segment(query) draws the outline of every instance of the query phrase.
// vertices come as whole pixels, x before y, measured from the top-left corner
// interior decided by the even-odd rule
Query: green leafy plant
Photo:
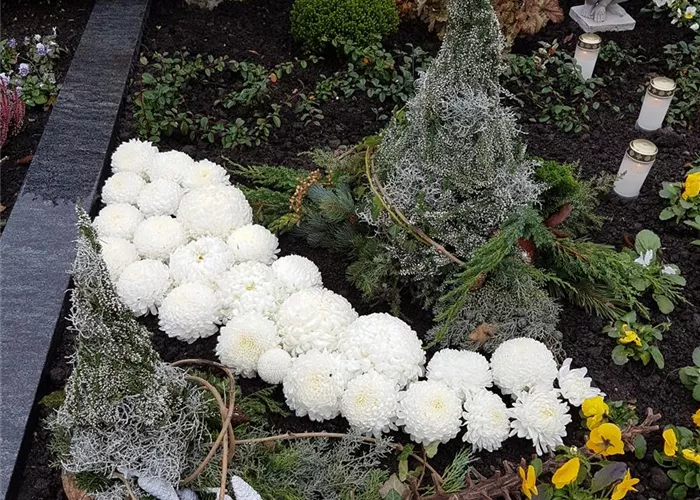
[[[642,8],[640,12],[653,12],[655,19],[664,16],[671,19],[670,24],[680,27],[687,27],[696,32],[700,29],[700,3],[696,0],[665,0],[661,1],[657,0],[649,3],[649,7]]]
[[[666,117],[666,123],[673,125],[677,125],[689,128],[693,127],[700,109],[700,34],[691,42],[681,41],[675,44],[671,44],[664,47],[665,60],[668,76],[673,78],[677,85],[674,97]]]
[[[689,490],[697,490],[700,486],[700,432],[696,430],[691,430],[685,427],[670,425],[665,428],[663,435],[664,439],[664,449],[663,453],[657,450],[653,452],[654,458],[658,465],[667,470],[667,474],[673,483],[668,492],[668,497],[681,500],[687,498]],[[698,496],[693,494],[692,498]]]
[[[311,51],[322,51],[329,41],[339,37],[361,44],[376,35],[382,38],[397,30],[399,22],[398,11],[393,0],[295,0],[291,14],[291,30],[293,37]]]
[[[572,56],[560,50],[557,40],[550,44],[541,42],[542,47],[533,55],[509,54],[509,61],[502,78],[505,85],[522,107],[527,119],[532,122],[551,123],[562,131],[577,133],[589,127],[590,111],[598,109],[601,103],[597,98],[604,81],[599,77],[594,77],[584,81]]]
[[[652,359],[659,369],[664,369],[664,358],[657,344],[663,339],[663,333],[669,329],[671,323],[664,323],[654,326],[638,322],[636,313],[630,312],[611,325],[605,327],[603,331],[610,337],[616,339],[618,344],[612,351],[612,358],[616,365],[624,365],[631,359],[640,361],[646,366]]]
[[[659,195],[663,198],[667,199],[670,206],[663,209],[659,216],[660,220],[666,220],[675,219],[676,224],[681,223],[700,231],[700,160],[696,160],[696,165],[687,171],[684,182],[663,182]],[[700,239],[691,242],[696,245],[700,245]]]
[[[693,366],[687,366],[680,369],[679,376],[682,384],[693,393],[693,397],[696,401],[700,401],[700,347],[694,349],[692,356],[693,362]]]

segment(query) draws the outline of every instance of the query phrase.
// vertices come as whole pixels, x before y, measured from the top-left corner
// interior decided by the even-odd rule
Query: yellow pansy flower
[[[624,444],[622,440],[622,434],[620,428],[616,425],[612,423],[605,423],[592,430],[586,445],[592,452],[604,456],[620,454],[624,454]]]
[[[692,174],[688,175],[684,183],[684,190],[681,196],[682,199],[692,198],[700,194],[700,171]]]
[[[700,465],[700,454],[699,454],[695,451],[691,449],[683,449],[682,454],[682,455],[685,459],[694,463],[698,465]]]
[[[642,343],[637,333],[633,330],[629,329],[628,325],[622,324],[622,330],[624,335],[617,340],[622,344],[627,344],[634,343],[638,347],[642,347]]]
[[[575,457],[569,460],[558,469],[557,469],[552,478],[552,482],[557,489],[560,489],[574,482],[578,477],[580,466],[580,462],[579,458]]]
[[[617,485],[615,487],[611,496],[611,500],[620,500],[625,497],[628,492],[632,491],[636,492],[637,490],[633,487],[641,481],[637,478],[632,478],[628,468],[621,482]]]
[[[693,423],[698,427],[700,427],[700,409],[699,409],[693,414],[692,419]]]
[[[519,467],[518,472],[520,477],[522,481],[521,490],[525,496],[529,499],[531,499],[533,494],[536,495],[538,494],[538,490],[536,486],[536,474],[534,466],[530,465],[527,470],[527,475],[523,467]]]
[[[587,417],[587,427],[591,430],[599,426],[603,422],[603,418],[609,414],[609,406],[604,401],[603,396],[597,396],[595,397],[584,400],[582,404],[582,411],[584,416]]]
[[[674,430],[669,428],[663,431],[664,445],[664,454],[667,456],[675,456],[678,450],[677,442],[677,438],[676,434]]]

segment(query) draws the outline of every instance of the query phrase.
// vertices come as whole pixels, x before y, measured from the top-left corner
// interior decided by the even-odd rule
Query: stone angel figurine
[[[582,15],[601,23],[605,21],[608,14],[618,16],[622,16],[626,13],[618,4],[627,0],[585,0],[586,9],[582,13]]]

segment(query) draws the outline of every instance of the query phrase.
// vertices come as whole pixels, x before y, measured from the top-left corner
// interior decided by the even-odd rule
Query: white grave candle
[[[653,131],[661,128],[664,119],[671,103],[676,86],[675,82],[671,79],[664,77],[656,77],[651,80],[647,88],[641,110],[636,124],[638,129],[645,131]]]
[[[642,186],[656,158],[659,149],[650,141],[643,139],[636,139],[631,142],[626,152],[619,169],[618,176],[613,189],[620,197],[627,198],[635,198],[638,196]]]
[[[587,80],[591,78],[593,73],[602,42],[601,36],[593,33],[583,33],[578,39],[574,57],[581,69],[581,73],[584,79]]]

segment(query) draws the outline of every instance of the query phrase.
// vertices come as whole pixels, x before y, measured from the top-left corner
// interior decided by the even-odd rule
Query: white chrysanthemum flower
[[[501,448],[502,444],[509,436],[511,427],[506,405],[500,396],[484,389],[469,393],[464,406],[463,417],[467,426],[467,430],[462,439],[474,446],[475,452],[483,449],[492,452]]]
[[[292,357],[287,351],[281,348],[273,348],[263,353],[258,360],[257,371],[260,378],[265,382],[271,384],[278,384],[282,382],[292,362]]]
[[[494,382],[504,393],[516,396],[522,391],[537,387],[549,390],[552,386],[557,374],[557,365],[552,353],[542,342],[529,338],[515,338],[504,342],[496,349],[491,358],[491,366]]]
[[[243,193],[237,188],[233,186],[216,186],[212,185],[192,190],[182,197],[177,213],[178,219],[182,222],[190,237],[195,238],[202,236],[218,236],[224,238],[232,231],[242,226],[252,223],[252,210]]]
[[[191,343],[200,338],[208,337],[216,333],[220,322],[219,305],[214,291],[206,285],[199,283],[186,283],[175,288],[164,298],[159,313],[159,328],[169,336]]]
[[[210,185],[222,185],[226,186],[230,185],[230,181],[228,173],[223,167],[215,163],[205,159],[194,163],[184,174],[181,182],[183,187],[187,190],[189,190]]]
[[[559,370],[557,378],[561,394],[571,404],[576,407],[581,406],[584,400],[598,396],[606,395],[597,388],[592,386],[592,379],[586,376],[587,372],[587,368],[583,368],[571,369],[572,358],[567,358],[562,364]]]
[[[557,391],[550,389],[535,389],[520,393],[512,408],[507,410],[508,416],[512,418],[510,435],[532,440],[538,455],[554,450],[556,446],[563,445],[562,438],[567,435],[566,426],[572,419],[568,412],[569,408],[567,403],[559,399]]]
[[[352,428],[364,434],[372,434],[376,437],[391,430],[396,430],[395,420],[398,406],[399,391],[394,380],[375,372],[369,372],[353,379],[349,382],[341,400],[341,413],[348,421]]]
[[[138,253],[134,244],[123,238],[110,237],[100,238],[101,254],[104,261],[110,274],[112,280],[115,284],[123,270],[129,265],[139,259]]]
[[[259,358],[264,352],[279,346],[280,339],[275,324],[267,318],[256,313],[241,315],[229,321],[226,326],[221,328],[216,351],[221,363],[231,368],[235,374],[250,378],[255,376]]]
[[[442,382],[457,392],[464,399],[471,391],[490,387],[494,384],[488,360],[482,355],[476,352],[451,349],[444,349],[436,352],[427,366],[427,379]]]
[[[337,353],[310,351],[293,359],[283,381],[283,390],[287,404],[299,417],[308,415],[311,420],[320,421],[336,417],[340,412],[340,401],[344,392],[348,377],[341,357]]]
[[[171,284],[168,267],[163,263],[157,260],[146,259],[134,262],[124,268],[116,284],[117,293],[126,306],[137,316],[145,315],[149,312],[155,314]]]
[[[284,289],[277,281],[273,272],[269,267],[257,262],[244,262],[234,266],[219,279],[217,280],[218,294],[224,316],[229,319],[245,313],[256,312],[273,318],[284,298]]]
[[[131,241],[137,226],[144,220],[143,214],[136,208],[132,205],[124,203],[118,203],[105,206],[98,214],[93,223],[100,237],[117,237],[126,239]]]
[[[423,375],[423,369],[425,362],[425,354],[420,341],[415,331],[403,321],[389,314],[383,313],[376,313],[365,316],[361,316],[342,332],[338,345],[338,351],[348,360],[351,372],[364,373],[374,370],[392,379],[402,388],[408,383],[417,379]]]
[[[292,293],[303,289],[323,286],[321,273],[317,266],[308,258],[298,255],[288,255],[278,259],[272,264],[272,268],[280,282]]]
[[[397,413],[397,425],[404,425],[404,431],[409,434],[413,441],[426,445],[435,441],[445,443],[458,435],[461,426],[462,406],[461,400],[457,393],[441,382],[424,380],[412,383],[408,388],[399,395],[399,405]]]
[[[231,487],[235,496],[236,500],[262,500],[262,497],[246,482],[240,477],[236,475],[231,475]],[[218,489],[216,493],[218,494]]]
[[[279,309],[276,319],[283,346],[287,350],[294,356],[314,349],[321,350],[335,350],[341,332],[357,318],[357,314],[350,303],[343,297],[329,290],[320,288],[310,288],[296,292],[286,299]]]
[[[137,140],[132,138],[129,142],[124,142],[117,147],[111,158],[112,171],[115,173],[122,172],[132,172],[144,176],[149,169],[153,166],[158,150],[151,142]]]
[[[137,227],[134,233],[133,242],[138,252],[143,258],[167,261],[171,253],[179,247],[187,242],[187,237],[181,224],[175,219],[170,216],[155,216],[144,220]]]
[[[146,185],[145,180],[138,174],[134,172],[117,172],[106,180],[101,195],[102,201],[107,205],[119,203],[126,203],[136,205],[139,195]]]
[[[190,156],[183,152],[177,151],[158,152],[151,166],[146,172],[150,181],[154,181],[158,179],[164,179],[174,181],[181,184],[187,172],[194,168],[195,162]]]
[[[147,184],[139,194],[136,204],[143,214],[148,217],[159,215],[175,215],[177,211],[183,192],[183,190],[177,182],[165,179],[158,179]]]
[[[265,227],[251,224],[243,226],[233,231],[226,241],[229,246],[236,262],[254,261],[269,265],[277,258],[276,254],[280,251],[277,237]]]
[[[214,237],[203,237],[178,248],[171,254],[169,263],[171,276],[176,284],[180,284],[188,282],[198,282],[214,285],[219,278],[228,270],[233,262],[229,248],[222,239]]]

